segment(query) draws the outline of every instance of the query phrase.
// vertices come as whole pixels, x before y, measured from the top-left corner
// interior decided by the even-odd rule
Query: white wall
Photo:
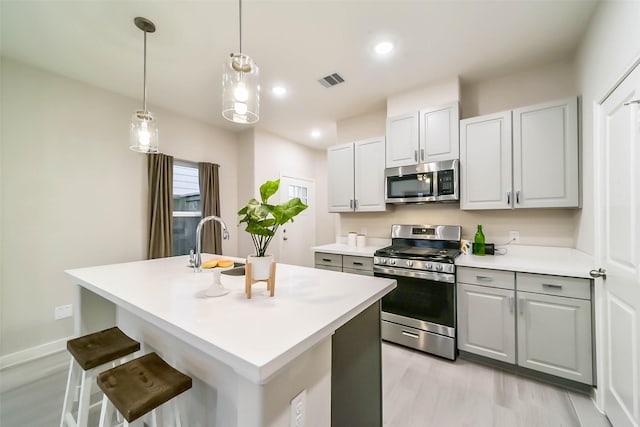
[[[473,238],[477,224],[483,224],[486,237],[490,242],[501,243],[507,242],[511,230],[520,232],[521,244],[575,247],[581,211],[574,209],[534,209],[499,211],[461,211],[458,204],[428,204],[424,205],[412,205],[390,206],[387,212],[379,213],[337,214],[336,233],[343,236],[349,231],[355,231],[373,237],[389,237],[391,225],[411,223],[452,224],[463,225],[463,238]],[[565,97],[577,94],[574,70],[570,62],[562,61],[532,70],[459,87],[457,78],[451,78],[437,84],[390,97],[387,103],[387,116],[398,115],[424,106],[435,105],[460,100],[463,110],[474,114],[486,114],[506,109]],[[379,135],[378,131],[385,128],[385,116],[373,114],[349,119],[338,123],[338,138],[340,142],[348,142],[353,137],[370,137]]]
[[[254,141],[253,146],[255,159],[254,180],[255,196],[259,197],[258,191],[261,184],[268,180],[273,180],[278,178],[282,175],[309,179],[315,181],[316,195],[316,208],[315,212],[316,224],[315,244],[321,244],[333,241],[335,235],[332,216],[327,213],[328,207],[326,165],[326,155],[324,150],[317,150],[282,138],[278,136],[264,131],[256,130],[254,134]],[[273,247],[271,251],[277,256],[277,248]]]
[[[582,215],[578,229],[577,248],[592,254],[597,252],[597,242],[595,235],[594,186],[594,169],[597,163],[594,153],[594,105],[599,103],[602,99],[634,61],[640,58],[640,1],[607,1],[601,2],[591,22],[588,32],[584,38],[575,61],[578,74],[577,82],[583,97],[582,108],[583,172],[583,204]]]
[[[145,156],[128,150],[128,123],[139,102],[3,58],[1,63],[2,213],[2,245],[0,356],[65,338],[72,334],[72,319],[54,321],[54,307],[73,303],[73,287],[62,271],[69,268],[146,259],[147,233],[147,169]],[[160,151],[188,160],[220,163],[222,216],[235,219],[237,185],[236,174],[238,163],[235,136],[202,123],[150,106],[160,121]],[[234,256],[238,243],[231,241],[224,244],[224,252]]]
[[[444,80],[440,82],[436,82],[423,87],[413,89],[409,91],[391,96],[387,100],[387,115],[390,117],[416,111],[423,107],[436,106],[460,100],[460,85],[458,77],[456,76]]]
[[[468,118],[511,109],[523,106],[574,96],[579,94],[572,61],[567,60],[549,64],[517,73],[481,82],[466,84],[462,83],[461,112],[461,118]]]

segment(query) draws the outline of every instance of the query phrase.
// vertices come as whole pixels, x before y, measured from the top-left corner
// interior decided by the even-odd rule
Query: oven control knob
[[[387,263],[387,259],[385,258],[380,258],[380,262],[381,264],[385,264]]]
[[[409,267],[413,267],[414,263],[412,260],[407,260],[409,261],[406,261],[407,266]]]
[[[432,270],[433,267],[432,264],[428,263],[430,264],[425,264],[425,269],[430,270]]]
[[[436,265],[436,271],[441,271],[443,270],[443,266],[441,264],[437,264],[439,265]]]
[[[395,259],[390,259],[389,262],[390,265],[396,265],[396,263]]]

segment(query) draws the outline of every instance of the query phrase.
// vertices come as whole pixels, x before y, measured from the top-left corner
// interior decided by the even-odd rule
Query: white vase
[[[246,262],[251,264],[251,273],[253,281],[262,280],[269,280],[271,271],[271,267],[273,260],[273,255],[267,255],[260,257],[253,255],[249,255]]]

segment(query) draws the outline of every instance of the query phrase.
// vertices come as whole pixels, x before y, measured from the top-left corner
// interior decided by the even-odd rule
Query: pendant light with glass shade
[[[132,117],[130,128],[130,149],[134,151],[145,153],[158,153],[158,130],[157,121],[153,116],[151,112],[147,111],[146,100],[146,59],[147,33],[153,33],[156,29],[155,25],[148,19],[141,17],[136,17],[134,20],[135,25],[144,32],[144,59],[143,82],[143,105],[141,110],[136,110]]]
[[[242,53],[242,0],[239,0],[239,30],[240,38],[239,53],[231,53],[229,59],[223,66],[223,77],[222,114],[225,119],[236,123],[249,124],[259,121],[259,93],[260,89],[258,80],[259,76],[259,70],[257,66],[249,56]]]

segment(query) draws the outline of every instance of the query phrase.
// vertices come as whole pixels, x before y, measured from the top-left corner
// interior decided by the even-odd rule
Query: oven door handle
[[[403,330],[401,331],[402,335],[412,338],[417,339],[418,339],[421,337],[417,334],[413,333]]]
[[[382,274],[393,279],[393,276],[407,277],[411,278],[429,280],[437,282],[451,283],[455,283],[455,274],[447,273],[442,273],[421,271],[396,268],[382,267],[378,265],[374,265],[373,271],[375,276],[376,274]]]

